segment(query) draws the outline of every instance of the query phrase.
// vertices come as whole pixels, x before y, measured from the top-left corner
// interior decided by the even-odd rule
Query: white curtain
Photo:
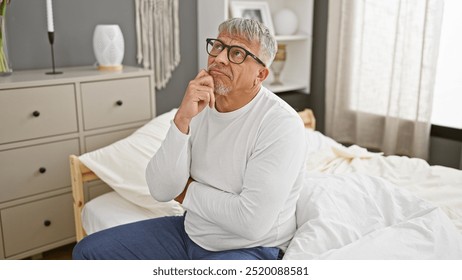
[[[339,142],[359,145],[364,147],[380,150],[386,154],[399,154],[427,159],[429,146],[432,99],[435,73],[442,19],[443,0],[329,0],[329,10],[326,85],[326,134]]]
[[[171,77],[173,71],[178,65],[180,61],[179,10],[179,0],[135,0],[136,25],[137,37],[137,60],[139,64],[142,64],[145,69],[153,69],[154,73],[155,87],[161,89],[165,87]]]

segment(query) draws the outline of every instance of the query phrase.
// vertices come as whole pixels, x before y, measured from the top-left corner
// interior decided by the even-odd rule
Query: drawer
[[[83,108],[84,129],[87,130],[146,120],[151,119],[151,110],[150,81],[148,77],[139,77],[141,78],[124,79],[83,83],[81,85],[81,89]]]
[[[67,133],[76,132],[77,128],[76,106],[74,85],[57,85],[59,86],[35,87],[4,90],[0,90],[0,144],[4,143]]]
[[[85,142],[86,152],[89,152],[103,147],[111,144],[132,134],[136,129],[127,129],[129,130],[125,130],[108,133],[97,135],[89,136],[85,138]]]
[[[73,202],[72,195],[69,193],[63,195],[52,197],[42,200],[4,209],[1,212],[1,218],[3,230],[5,256],[8,257],[42,246],[75,236],[75,229],[73,211]]]
[[[77,139],[64,141],[9,150],[0,152],[0,177],[2,181],[0,191],[0,202],[11,200],[69,186],[71,183],[68,159],[70,154],[79,154],[79,147]]]

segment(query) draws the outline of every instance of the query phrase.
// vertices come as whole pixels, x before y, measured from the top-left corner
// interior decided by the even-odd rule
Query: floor
[[[75,245],[75,243],[70,243],[72,244],[65,245],[61,247],[56,248],[49,251],[44,252],[40,254],[26,259],[49,260],[71,260],[72,258],[72,250]]]

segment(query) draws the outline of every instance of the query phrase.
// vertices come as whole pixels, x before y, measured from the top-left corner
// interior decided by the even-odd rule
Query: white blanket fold
[[[401,190],[392,184],[381,178],[355,173],[339,175],[307,175],[305,185],[297,204],[297,223],[298,229],[285,254],[285,259],[462,259],[462,237],[454,225],[441,209],[428,202],[421,199],[406,191]]]

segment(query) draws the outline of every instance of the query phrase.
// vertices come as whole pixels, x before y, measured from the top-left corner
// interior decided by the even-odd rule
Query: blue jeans
[[[73,259],[80,260],[90,259],[121,260],[190,260],[194,259],[199,260],[255,260],[259,259],[270,260],[276,260],[278,257],[279,249],[275,247],[259,247],[221,251],[209,251],[202,248],[193,242],[186,233],[184,227],[184,216],[172,216],[140,221],[111,228],[90,235],[81,240],[74,248],[73,253]]]

